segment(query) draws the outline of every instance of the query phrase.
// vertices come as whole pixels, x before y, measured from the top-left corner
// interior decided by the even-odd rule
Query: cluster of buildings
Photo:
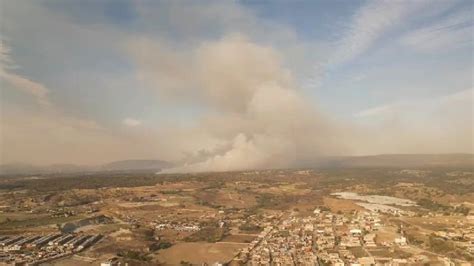
[[[375,235],[373,232],[383,225],[377,213],[362,213],[353,217],[333,213],[316,209],[312,216],[304,217],[298,217],[291,215],[281,220],[281,222],[273,226],[267,226],[255,241],[249,247],[244,249],[240,252],[239,259],[244,262],[250,265],[272,264],[275,265],[314,265],[318,263],[326,263],[340,265],[344,265],[344,263],[358,263],[358,259],[367,260],[366,258],[358,258],[351,253],[347,248],[358,247],[375,247]]]
[[[446,229],[442,231],[437,231],[433,234],[437,237],[450,241],[460,248],[466,250],[470,255],[474,257],[474,225],[465,225],[464,227],[456,228],[452,228]]]
[[[0,263],[6,263],[19,264],[24,263],[33,264],[37,264],[60,258],[83,250],[98,242],[103,237],[100,235],[85,235],[52,233],[54,234],[42,235],[30,235],[8,236],[0,236]]]
[[[185,223],[176,222],[172,223],[152,223],[155,228],[155,229],[160,230],[169,229],[182,232],[195,232],[200,230],[202,228],[196,223]]]
[[[234,262],[247,265],[337,265],[341,266],[348,265],[400,265],[414,262],[420,259],[415,256],[411,258],[392,258],[388,256],[382,256],[370,254],[376,250],[388,250],[396,248],[408,248],[407,238],[402,233],[389,241],[376,241],[379,231],[385,226],[379,212],[361,212],[348,215],[333,213],[316,209],[312,215],[303,217],[298,216],[293,213],[286,215],[277,223],[267,224],[257,238],[245,248],[234,258]]]

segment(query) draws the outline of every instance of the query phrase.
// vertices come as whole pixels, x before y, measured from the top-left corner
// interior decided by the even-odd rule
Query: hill
[[[474,167],[474,154],[382,154],[384,155],[362,156],[325,157],[317,163],[317,167],[339,167],[343,168],[358,167],[398,167],[402,168],[407,167],[456,167],[469,168]]]
[[[91,166],[91,165],[58,164],[42,166],[21,163],[7,164],[0,165],[0,175],[24,175],[47,174],[63,174],[72,173],[91,172],[114,171],[118,172],[129,171],[150,171],[155,172],[173,166],[172,163],[160,160],[125,160],[121,161],[116,161],[100,165]]]
[[[173,166],[173,164],[169,162],[160,160],[124,160],[120,161],[116,161],[105,164],[99,167],[100,169],[108,171],[118,171],[139,170],[158,170],[166,168]]]
[[[324,157],[315,159],[314,162],[303,162],[298,167],[305,168],[340,168],[385,167],[405,168],[414,167],[442,167],[465,168],[474,168],[474,154],[382,154],[384,155],[360,156],[350,156]],[[0,175],[21,175],[74,173],[89,172],[131,172],[138,171],[157,172],[161,170],[173,167],[178,165],[173,163],[161,160],[122,160],[94,166],[67,164],[59,164],[44,166],[38,166],[27,164],[8,164],[0,165]]]

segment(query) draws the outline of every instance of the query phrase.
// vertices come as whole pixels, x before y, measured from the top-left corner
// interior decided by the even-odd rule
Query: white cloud
[[[131,118],[127,118],[123,120],[122,123],[127,126],[132,127],[140,126],[142,123],[142,121],[135,119]]]
[[[392,104],[386,104],[388,105],[384,105],[371,108],[358,112],[353,116],[358,117],[367,117],[371,116],[384,115],[382,114],[392,111],[390,110],[394,108],[394,105]]]

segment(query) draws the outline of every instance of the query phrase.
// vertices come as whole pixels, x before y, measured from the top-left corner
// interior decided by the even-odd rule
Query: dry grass
[[[397,228],[393,226],[384,226],[384,227],[378,230],[376,234],[376,243],[380,245],[381,244],[384,242],[391,243],[395,240],[394,239],[398,237],[399,235],[397,232]]]
[[[234,244],[230,243],[200,243],[179,243],[167,249],[159,251],[157,258],[160,261],[165,261],[167,265],[179,265],[181,261],[186,261],[195,264],[220,262],[226,262],[233,258],[233,257],[243,245],[238,243]]]
[[[222,241],[223,242],[228,242],[245,243],[249,243],[255,239],[256,237],[257,236],[249,235],[241,235],[237,234],[235,235],[230,235],[225,237]]]
[[[339,212],[337,211],[346,212],[350,212],[356,210],[364,210],[364,208],[356,204],[352,201],[351,200],[337,199],[329,197],[324,197],[323,199],[324,205],[331,209],[332,212]]]
[[[465,216],[441,216],[439,217],[431,217],[428,219],[421,217],[404,217],[399,219],[403,221],[415,226],[417,226],[423,229],[431,231],[436,231],[458,226],[462,226],[473,225],[474,223],[472,220],[468,220]]]

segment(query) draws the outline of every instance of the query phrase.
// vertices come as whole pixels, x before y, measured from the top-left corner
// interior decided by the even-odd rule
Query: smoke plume
[[[147,40],[141,40],[131,44],[130,49],[140,70],[137,74],[140,79],[149,86],[157,90],[160,96],[176,104],[192,101],[211,110],[208,115],[202,118],[196,127],[206,132],[206,137],[215,141],[216,145],[210,148],[204,145],[197,151],[187,151],[190,155],[183,166],[173,171],[217,171],[269,167],[287,167],[297,162],[310,161],[317,156],[338,153],[342,148],[335,126],[315,109],[300,95],[290,72],[282,66],[282,59],[273,48],[257,44],[240,35],[230,35],[216,41],[203,43],[191,51],[178,51],[160,43]],[[195,129],[190,131],[189,137],[193,138],[192,133]],[[195,138],[197,143],[203,139]]]

